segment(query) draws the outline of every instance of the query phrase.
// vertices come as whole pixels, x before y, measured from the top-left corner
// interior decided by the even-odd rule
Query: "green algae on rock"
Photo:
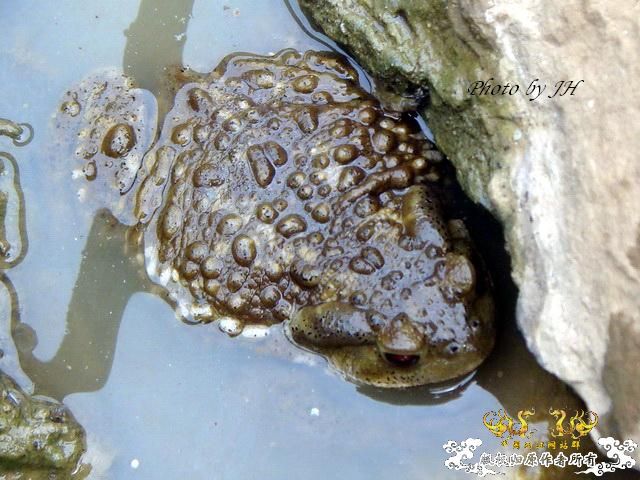
[[[0,474],[46,472],[55,478],[63,473],[66,479],[76,468],[81,455],[86,450],[84,431],[66,407],[55,401],[31,397],[24,393],[10,377],[0,371]]]
[[[173,108],[167,115],[158,141],[141,160],[139,147],[149,142],[142,117],[131,112],[144,110],[144,99],[121,79],[98,89],[86,85],[66,96],[80,103],[82,115],[74,115],[61,108],[56,123],[85,172],[91,165],[91,175],[78,175],[86,194],[103,200],[122,221],[144,227],[147,270],[152,279],[165,287],[185,318],[207,322],[227,315],[242,324],[272,324],[285,321],[293,341],[325,355],[345,376],[368,384],[400,387],[446,380],[474,370],[490,352],[494,335],[491,297],[483,276],[472,263],[471,245],[461,221],[444,217],[437,202],[444,185],[442,156],[410,120],[398,113],[386,111],[358,85],[357,72],[340,56],[324,52],[285,50],[273,56],[231,54],[209,75],[181,71]],[[115,90],[118,94],[117,108],[104,109]]]

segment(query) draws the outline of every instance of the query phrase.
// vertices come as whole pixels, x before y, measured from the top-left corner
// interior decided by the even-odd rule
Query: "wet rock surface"
[[[438,202],[450,179],[443,173],[442,156],[409,119],[385,110],[357,85],[357,74],[344,59],[329,53],[284,51],[274,56],[231,55],[207,76],[188,71],[178,72],[174,107],[167,115],[157,143],[141,158],[141,154],[155,135],[147,114],[155,109],[125,77],[93,78],[67,94],[56,120],[63,141],[81,165],[77,171],[83,199],[110,207],[121,221],[145,228],[146,267],[151,278],[167,288],[183,317],[194,321],[210,321],[225,315],[240,321],[232,333],[240,333],[243,324],[270,324],[286,321],[294,341],[326,355],[348,378],[383,386],[403,386],[444,380],[471,371],[486,357],[493,343],[493,313],[488,284],[474,257],[463,222],[444,216]]]
[[[571,385],[602,419],[594,434],[640,439],[639,378],[633,371],[640,340],[638,248],[640,217],[637,211],[639,165],[636,158],[639,99],[630,86],[640,73],[638,21],[636,6],[622,2],[611,6],[595,2],[570,3],[538,2],[525,7],[502,1],[459,2],[399,0],[395,2],[322,0],[318,2],[302,1],[310,16],[334,39],[345,44],[370,72],[397,89],[429,88],[430,103],[425,110],[438,144],[456,166],[462,184],[470,196],[493,211],[502,222],[513,259],[513,276],[520,289],[517,319],[529,346],[543,366]],[[518,83],[521,90],[536,78],[547,84],[547,91],[535,102],[524,96],[470,96],[466,91],[471,82],[493,78],[493,84]],[[584,81],[573,96],[549,98],[560,80]]]
[[[48,473],[49,478],[67,478],[75,468],[85,448],[84,431],[66,407],[60,403],[49,400],[31,397],[24,393],[10,377],[0,371],[0,475]]]

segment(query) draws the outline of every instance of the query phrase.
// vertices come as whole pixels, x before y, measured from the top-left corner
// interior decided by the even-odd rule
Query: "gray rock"
[[[364,67],[398,91],[419,86],[428,87],[432,100],[424,112],[440,146],[456,166],[462,185],[470,196],[490,209],[502,221],[513,261],[513,276],[520,289],[517,320],[530,348],[543,366],[572,386],[601,418],[594,435],[640,440],[640,376],[635,372],[640,355],[640,173],[639,148],[640,101],[633,84],[640,75],[640,11],[633,1],[510,2],[506,0],[301,0],[310,15],[332,38],[347,45]],[[493,77],[493,84],[520,84],[520,92],[512,96],[471,96],[466,90],[472,82]],[[584,80],[573,94],[548,99],[559,80]],[[544,94],[532,102],[523,92],[535,78],[548,86]]]

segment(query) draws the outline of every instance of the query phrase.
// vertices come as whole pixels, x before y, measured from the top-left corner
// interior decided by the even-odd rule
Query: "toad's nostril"
[[[407,355],[399,354],[385,353],[384,357],[387,361],[395,366],[404,367],[409,367],[417,364],[421,356],[413,354]]]

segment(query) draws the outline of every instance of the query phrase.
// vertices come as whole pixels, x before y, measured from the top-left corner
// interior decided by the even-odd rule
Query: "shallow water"
[[[98,2],[0,1],[0,86],[0,117],[30,123],[36,135],[28,145],[19,148],[0,136],[0,149],[16,157],[22,187],[28,248],[21,262],[6,272],[1,302],[0,347],[5,351],[0,366],[29,390],[64,400],[88,432],[88,450],[83,461],[92,468],[88,478],[282,479],[361,478],[379,479],[472,478],[467,474],[450,472],[443,466],[445,441],[478,437],[494,452],[500,449],[498,442],[481,424],[484,412],[506,408],[512,415],[531,406],[544,413],[552,406],[576,409],[581,405],[565,387],[538,367],[512,324],[514,290],[509,284],[506,264],[497,265],[494,273],[502,298],[502,332],[492,358],[462,386],[450,393],[421,388],[405,391],[388,391],[349,384],[327,368],[323,359],[290,345],[275,326],[266,338],[229,338],[212,325],[189,326],[177,320],[171,307],[145,277],[134,233],[116,222],[106,211],[92,212],[78,200],[71,175],[52,149],[51,120],[64,93],[91,71],[115,66],[134,78],[139,85],[162,97],[165,67],[185,64],[198,71],[210,71],[229,52],[246,51],[265,54],[289,47],[300,49],[336,47],[319,34],[308,35],[306,21],[294,18],[298,8],[278,0],[251,1],[155,0]],[[487,241],[502,261],[500,238],[489,236]],[[171,106],[160,102],[161,115]],[[547,429],[542,421],[536,425],[541,432]]]

